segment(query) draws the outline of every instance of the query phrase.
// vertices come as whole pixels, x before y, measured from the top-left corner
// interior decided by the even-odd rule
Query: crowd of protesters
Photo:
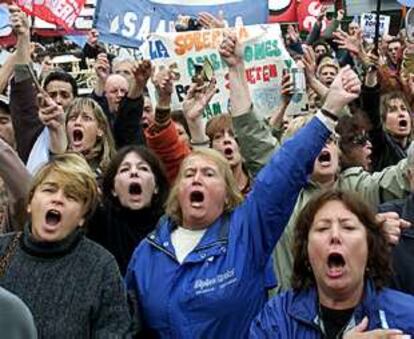
[[[97,31],[91,30],[82,57],[93,58],[96,81],[91,96],[78,96],[78,82],[64,69],[52,69],[48,54],[34,56],[28,19],[18,7],[10,5],[11,25],[17,40],[15,49],[0,69],[0,104],[0,337],[15,338],[401,338],[414,334],[414,186],[414,145],[412,141],[414,98],[414,45],[401,30],[396,36],[382,36],[377,51],[374,44],[365,40],[356,20],[344,25],[342,9],[322,32],[325,8],[304,41],[294,25],[286,26],[285,46],[306,79],[307,112],[286,115],[296,87],[291,72],[282,72],[280,105],[265,120],[253,104],[240,51],[241,43],[231,29],[227,29],[217,51],[228,70],[230,112],[205,121],[202,114],[217,91],[216,79],[196,80],[190,85],[180,111],[172,111],[172,95],[176,71],[165,67],[156,71],[149,60],[123,59],[105,52]],[[181,15],[178,30],[224,28],[223,19],[202,12],[196,21]],[[152,100],[146,87],[152,81],[157,97]],[[43,63],[38,74],[32,70],[34,61]]]

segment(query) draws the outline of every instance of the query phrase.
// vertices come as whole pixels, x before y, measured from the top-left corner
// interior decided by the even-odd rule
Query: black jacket
[[[107,100],[104,96],[97,96],[94,91],[91,96],[91,98],[98,102],[105,114],[111,127],[117,149],[132,144],[144,144],[144,137],[140,122],[142,117],[144,101],[142,96],[136,99],[130,99],[126,97],[121,101],[118,112],[115,114],[110,112]]]
[[[406,229],[402,232],[400,242],[392,249],[393,261],[393,267],[395,274],[391,283],[391,287],[410,294],[414,295],[414,228],[410,228]],[[407,198],[388,202],[380,205],[379,212],[389,212],[391,211],[396,212],[401,216],[399,217],[410,222],[414,225],[414,193],[412,193]]]

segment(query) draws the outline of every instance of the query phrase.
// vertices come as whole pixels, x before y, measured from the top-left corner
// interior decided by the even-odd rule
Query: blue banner
[[[208,12],[214,15],[218,16],[219,11],[223,11],[224,15],[224,19],[228,22],[229,26],[235,26],[236,23],[242,23],[246,25],[258,24],[267,22],[268,12],[268,0],[98,0],[97,7],[95,13],[95,21],[94,26],[99,32],[101,41],[117,45],[134,48],[138,48],[143,42],[150,32],[169,32],[173,30],[174,22],[179,14],[195,17],[201,12]]]

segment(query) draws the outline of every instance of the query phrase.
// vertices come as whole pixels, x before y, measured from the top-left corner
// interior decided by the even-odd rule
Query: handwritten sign
[[[152,34],[148,40],[142,47],[143,56],[151,59],[156,67],[168,67],[172,65],[177,68],[180,74],[179,78],[174,84],[172,103],[173,110],[181,109],[182,104],[189,87],[197,65],[201,65],[207,57],[213,67],[219,90],[204,113],[204,118],[209,119],[213,116],[228,112],[229,93],[228,68],[218,53],[218,47],[223,38],[224,30],[220,29],[213,30],[173,33]],[[260,25],[246,26],[234,28],[242,47],[242,53],[245,64],[245,75],[249,85],[253,102],[257,111],[264,116],[268,116],[281,101],[281,80],[283,69],[289,69],[295,65],[284,45],[279,24]],[[150,95],[155,99],[155,88],[149,84]]]
[[[375,37],[376,15],[377,14],[371,13],[363,13],[361,17],[361,30],[363,31],[363,35],[365,39],[374,39]],[[390,16],[382,15],[380,15],[380,31],[379,29],[380,36],[383,36],[384,34],[388,34],[390,25]]]

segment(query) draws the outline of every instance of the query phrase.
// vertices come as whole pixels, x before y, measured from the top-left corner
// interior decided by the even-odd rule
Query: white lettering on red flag
[[[32,15],[46,21],[63,27],[64,29],[69,30],[73,27],[74,22],[79,15],[81,10],[85,3],[85,0],[17,0],[16,2],[19,7],[29,15]]]

